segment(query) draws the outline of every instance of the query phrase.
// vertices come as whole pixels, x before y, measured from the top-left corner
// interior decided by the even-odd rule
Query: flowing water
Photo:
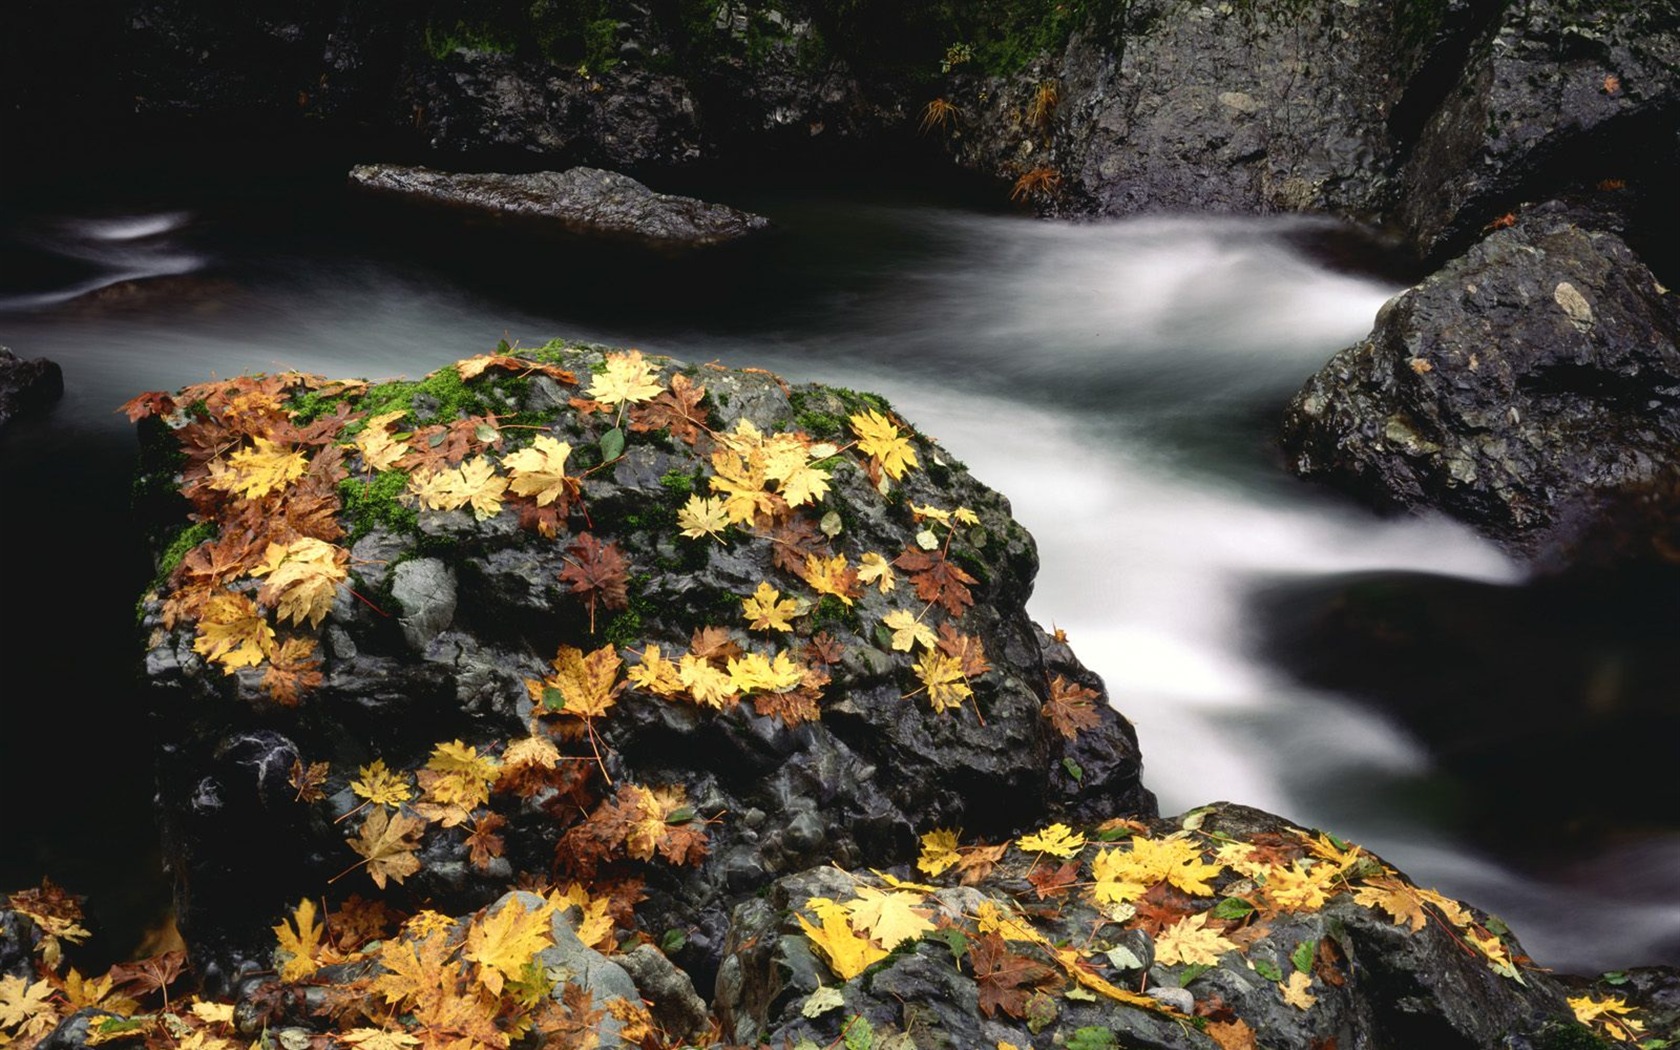
[[[1290,394],[1335,350],[1362,337],[1397,282],[1328,269],[1306,247],[1352,236],[1332,223],[1176,216],[1074,225],[861,195],[765,194],[739,202],[770,214],[780,229],[765,245],[698,268],[581,250],[441,241],[404,227],[366,224],[332,190],[111,211],[81,206],[11,212],[0,252],[0,344],[63,364],[68,394],[48,418],[17,423],[1,442],[8,603],[26,619],[5,643],[6,725],[24,704],[81,714],[79,742],[4,734],[5,799],[44,799],[18,819],[0,877],[86,879],[125,903],[148,899],[146,802],[126,616],[148,573],[138,544],[119,542],[134,439],[115,406],[136,393],[249,370],[299,369],[336,375],[415,376],[508,339],[531,346],[561,335],[874,390],[1010,500],[1039,545],[1042,567],[1030,613],[1062,629],[1140,732],[1147,781],[1169,814],[1220,799],[1245,802],[1366,844],[1417,880],[1500,914],[1540,964],[1579,971],[1680,960],[1680,906],[1669,901],[1680,852],[1673,838],[1643,838],[1617,852],[1577,858],[1564,877],[1519,872],[1454,836],[1428,755],[1391,722],[1347,698],[1304,688],[1269,663],[1252,599],[1269,584],[1398,570],[1517,585],[1521,571],[1470,531],[1441,519],[1384,520],[1286,475],[1272,450],[1271,431]],[[113,876],[110,852],[132,861]]]

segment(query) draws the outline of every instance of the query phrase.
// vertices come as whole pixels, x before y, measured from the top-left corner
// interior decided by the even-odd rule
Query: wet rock
[[[1422,129],[1400,176],[1404,191],[1398,216],[1424,252],[1438,258],[1469,243],[1485,225],[1520,203],[1602,183],[1621,184],[1650,200],[1630,203],[1667,212],[1668,236],[1673,236],[1675,164],[1672,146],[1680,129],[1680,89],[1673,72],[1680,64],[1680,16],[1670,4],[1584,4],[1573,0],[1540,0],[1503,7],[1493,22],[1470,42],[1463,66]]]
[[[182,880],[182,927],[227,976],[262,951],[277,914],[348,868],[365,885],[349,840],[368,818],[350,784],[376,759],[426,785],[473,754],[495,759],[516,741],[555,727],[568,758],[542,781],[467,799],[474,810],[498,816],[505,854],[472,859],[465,815],[429,808],[417,870],[383,888],[392,905],[469,911],[499,897],[523,871],[643,881],[633,923],[649,939],[682,932],[674,960],[698,987],[711,987],[733,905],[780,875],[826,863],[887,863],[914,855],[920,834],[941,825],[1000,835],[1046,820],[1153,810],[1131,726],[1104,702],[1098,680],[1024,614],[1037,560],[1031,538],[1010,517],[1008,505],[924,436],[908,437],[922,465],[897,480],[872,478],[853,450],[824,456],[828,490],[788,533],[738,527],[723,540],[681,535],[677,512],[708,492],[719,439],[695,427],[691,445],[660,427],[630,428],[625,449],[605,470],[574,466],[580,488],[547,537],[510,505],[489,514],[418,507],[410,525],[369,527],[353,545],[356,597],[336,600],[317,630],[317,679],[289,706],[270,695],[266,667],[223,668],[202,658],[191,621],[164,627],[160,592],[148,607],[150,683],[167,747],[159,787],[171,859]],[[674,662],[695,646],[726,645],[715,670],[749,651],[810,667],[815,699],[702,703],[643,687],[623,690],[607,713],[584,724],[567,715],[567,689],[547,684],[567,646],[635,667],[655,644]],[[788,386],[773,375],[655,360],[660,383],[700,386],[711,432],[803,433],[839,448],[852,440],[850,415],[891,409],[877,399],[817,386]],[[506,442],[565,441],[575,462],[598,466],[610,417],[571,405],[604,362],[600,348],[551,347],[512,371],[497,367],[470,381],[429,379],[407,404],[415,428],[459,419],[453,389],[500,407],[527,389],[527,368],[575,375],[568,399],[529,398],[544,414],[502,431]],[[844,554],[855,571],[862,555],[924,551],[930,527],[945,532],[973,605],[939,597],[899,568],[894,590],[845,583],[847,600],[810,591],[807,560],[776,555],[779,543]],[[991,669],[972,668],[973,698],[938,712],[883,617],[910,607],[983,647]],[[652,852],[607,860],[587,837],[640,790],[682,799],[669,827],[702,830],[706,847],[679,865]],[[590,599],[578,587],[583,535],[614,544],[627,565],[624,599]],[[1044,716],[1045,701],[1056,680],[1091,689],[1093,725],[1067,738]],[[799,610],[787,631],[750,631],[742,599],[772,580]],[[288,780],[292,762],[329,764],[321,798],[308,800]],[[273,857],[272,835],[290,843],[280,864]],[[964,520],[916,519],[962,508]]]
[[[349,181],[360,189],[510,225],[519,229],[546,229],[590,236],[633,241],[660,248],[692,248],[734,241],[768,228],[768,219],[729,207],[686,197],[657,193],[632,178],[615,172],[583,167],[526,174],[446,173],[425,168],[363,164],[352,169]]]
[[[1073,857],[1072,885],[1046,895],[1033,880],[1064,860],[1012,847],[992,870],[978,877],[917,873],[907,889],[870,872],[821,869],[779,879],[764,898],[743,903],[735,913],[715,1005],[726,1034],[740,1041],[829,1043],[861,1018],[878,1038],[905,1037],[915,1046],[1061,1045],[1083,1030],[1087,1044],[1185,1050],[1209,1045],[1190,1016],[1227,1027],[1228,1038],[1268,1046],[1491,1048],[1538,1044],[1575,1024],[1563,984],[1545,972],[1511,968],[1523,953],[1519,942],[1490,917],[1443,899],[1436,920],[1413,925],[1382,906],[1383,892],[1412,893],[1403,876],[1369,853],[1317,839],[1280,818],[1228,803],[1217,803],[1176,819],[1144,822],[1108,843],[1089,843]],[[830,964],[831,953],[818,945],[821,908],[858,905],[896,892],[925,925],[923,931],[843,980]],[[1207,892],[1189,896],[1156,890],[1132,906],[1111,910],[1091,893],[1099,856],[1120,857],[1144,849],[1145,842],[1212,856]],[[1277,908],[1260,887],[1288,881],[1268,865],[1299,873],[1330,862],[1343,873],[1323,894]],[[1207,954],[1188,966],[1173,947],[1170,963],[1155,957],[1185,925],[1204,932]],[[1475,939],[1491,954],[1467,947]]]
[[[703,142],[699,110],[688,83],[677,75],[653,72],[630,63],[582,77],[574,68],[488,50],[460,48],[441,58],[416,58],[409,64],[396,88],[394,109],[409,115],[432,149],[441,154],[513,150],[562,158],[567,162],[633,168],[681,166],[702,159]]]
[[[1284,422],[1284,443],[1293,469],[1304,477],[1329,480],[1384,507],[1436,507],[1471,524],[1517,553],[1546,562],[1568,563],[1582,547],[1627,549],[1661,559],[1677,513],[1680,431],[1680,307],[1620,238],[1565,204],[1553,202],[1524,210],[1510,228],[1497,230],[1435,274],[1384,306],[1371,337],[1334,357],[1295,397]],[[1629,538],[1604,535],[1618,521],[1647,530]],[[1605,513],[1630,506],[1642,507],[1641,514]]]
[[[0,346],[0,429],[12,419],[22,414],[44,410],[62,397],[64,387],[62,371],[59,365],[45,358],[27,360],[19,358],[8,348]]]

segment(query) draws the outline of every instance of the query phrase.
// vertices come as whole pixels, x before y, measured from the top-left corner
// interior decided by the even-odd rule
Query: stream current
[[[367,224],[335,185],[258,195],[13,207],[0,218],[0,345],[63,365],[67,394],[48,416],[16,422],[0,442],[8,628],[0,657],[0,767],[10,827],[0,851],[0,890],[51,877],[84,894],[113,932],[168,894],[157,869],[131,611],[150,569],[126,519],[134,437],[116,407],[134,394],[247,371],[298,369],[338,376],[416,376],[507,339],[530,347],[560,335],[875,391],[1010,501],[1038,543],[1042,566],[1029,611],[1042,625],[1060,627],[1140,734],[1146,779],[1168,814],[1220,799],[1250,804],[1364,844],[1415,879],[1500,915],[1539,964],[1577,972],[1680,960],[1679,842],[1647,837],[1538,874],[1503,863],[1456,834],[1428,754],[1391,721],[1346,697],[1304,687],[1267,659],[1255,596],[1269,585],[1399,571],[1518,586],[1523,572],[1492,545],[1444,518],[1384,519],[1286,475],[1271,436],[1287,399],[1334,351],[1361,338],[1399,281],[1329,268],[1309,246],[1358,240],[1356,231],[1314,220],[1176,216],[1069,225],[870,193],[742,193],[733,202],[768,214],[779,227],[767,244],[695,266],[577,248],[454,242],[433,229]],[[50,710],[76,729],[19,732],[22,709]]]

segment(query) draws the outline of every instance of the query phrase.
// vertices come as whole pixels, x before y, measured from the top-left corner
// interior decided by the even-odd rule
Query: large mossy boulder
[[[1621,557],[1672,558],[1675,522],[1680,502],[1680,305],[1622,240],[1593,215],[1559,201],[1528,208],[1427,279],[1384,305],[1371,336],[1336,355],[1296,396],[1285,419],[1284,443],[1294,470],[1305,477],[1329,480],[1385,507],[1435,507],[1467,522],[1523,556],[1570,562],[1583,547]]]
[[[939,825],[1002,838],[1044,821],[1153,813],[1131,726],[1104,702],[1099,682],[1025,615],[1037,555],[1003,499],[871,395],[787,383],[772,375],[554,344],[535,352],[484,354],[418,380],[372,385],[293,375],[247,377],[139,398],[150,492],[171,492],[177,532],[143,607],[152,704],[160,733],[159,812],[177,881],[178,922],[213,984],[265,966],[276,915],[302,897],[382,890],[393,907],[470,911],[517,884],[578,886],[611,905],[622,935],[662,940],[702,986],[721,957],[730,909],[780,875],[823,864],[887,865],[915,856],[919,836]]]

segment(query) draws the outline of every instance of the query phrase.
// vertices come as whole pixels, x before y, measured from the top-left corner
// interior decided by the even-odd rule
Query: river
[[[16,423],[0,442],[6,588],[14,625],[4,643],[4,798],[20,812],[0,868],[1,889],[44,872],[95,897],[116,927],[167,892],[155,875],[131,609],[148,567],[125,517],[133,432],[115,407],[135,393],[246,371],[298,369],[335,375],[414,376],[507,340],[532,346],[561,335],[877,391],[1011,502],[1039,545],[1042,568],[1029,612],[1063,631],[1140,733],[1147,782],[1169,814],[1222,798],[1254,805],[1365,844],[1416,879],[1503,917],[1539,964],[1579,972],[1680,960],[1680,904],[1672,899],[1680,842],[1651,836],[1538,872],[1504,862],[1456,833],[1427,753],[1393,723],[1350,698],[1303,687],[1268,658],[1255,597],[1272,584],[1377,572],[1423,573],[1516,587],[1523,572],[1486,541],[1442,518],[1384,519],[1286,475],[1270,440],[1286,399],[1333,351],[1362,337],[1398,280],[1329,267],[1324,245],[1362,245],[1360,233],[1320,220],[1174,216],[1069,225],[863,188],[741,191],[733,202],[768,213],[778,230],[765,245],[699,268],[573,248],[539,250],[444,240],[426,226],[370,224],[333,183],[308,182],[254,192],[99,194],[9,206],[0,236],[0,345],[63,364],[68,393],[49,417]],[[58,712],[73,721],[58,729],[18,732],[22,707]]]

